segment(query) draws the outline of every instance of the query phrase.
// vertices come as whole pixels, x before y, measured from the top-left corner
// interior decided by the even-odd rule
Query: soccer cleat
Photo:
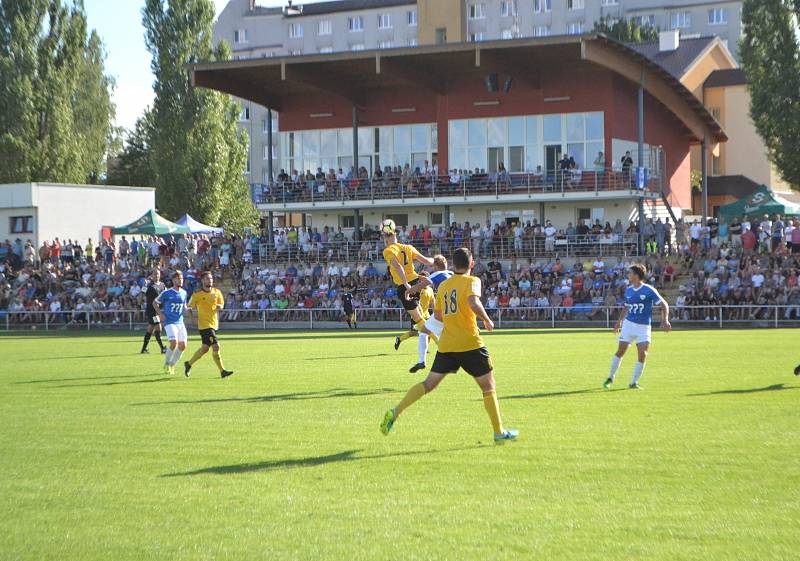
[[[494,440],[495,444],[500,445],[505,444],[505,442],[510,441],[516,440],[519,434],[519,431],[514,429],[508,429],[503,431],[503,433],[494,435]]]
[[[228,377],[234,374],[234,372],[233,371],[223,370],[221,373],[221,378],[223,379]]]
[[[644,389],[636,382],[629,384],[629,389],[637,389],[639,390]]]
[[[391,409],[386,412],[383,420],[380,426],[381,433],[387,436],[392,429],[397,417],[393,409]]]
[[[192,365],[187,361],[185,361],[184,364],[184,375],[188,377],[192,368]]]
[[[396,351],[398,350],[401,343],[401,340],[399,336],[395,337],[394,348]]]
[[[160,352],[161,352],[162,356],[164,354],[166,354],[167,349],[165,348],[167,347],[162,347]]]
[[[165,364],[163,368],[163,370],[164,374],[169,375],[171,375],[172,374],[171,367],[170,365]]]
[[[411,367],[409,370],[410,373],[416,373],[417,371],[425,369],[426,365],[424,362],[420,362]]]
[[[140,354],[149,354],[149,350],[146,349],[142,349],[140,352]]]
[[[603,384],[603,388],[605,389],[609,389],[613,383],[614,381],[610,378],[608,378]]]
[[[794,372],[795,376],[800,376],[800,365],[799,365],[795,368]]]

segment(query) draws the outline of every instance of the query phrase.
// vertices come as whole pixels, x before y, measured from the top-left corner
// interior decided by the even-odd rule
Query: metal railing
[[[277,181],[271,186],[264,184],[251,184],[251,193],[255,204],[270,205],[279,204],[336,202],[385,200],[391,199],[403,202],[407,199],[457,197],[467,200],[471,197],[482,196],[492,196],[498,199],[510,195],[528,195],[554,193],[596,193],[612,191],[647,192],[662,192],[662,179],[660,174],[648,176],[642,190],[637,187],[636,169],[609,169],[575,172],[557,170],[544,173],[518,173],[490,174],[466,177],[441,175],[437,176],[421,176],[345,179],[304,179]]]
[[[638,255],[638,234],[598,234],[567,236],[560,235],[550,238],[543,236],[525,237],[518,239],[505,235],[488,238],[470,238],[466,232],[464,239],[431,237],[427,240],[413,240],[407,241],[425,255],[446,254],[459,247],[469,247],[475,256],[483,259],[496,258],[500,259],[521,258],[605,256],[625,257]],[[303,243],[294,240],[276,244],[260,244],[258,254],[254,260],[262,265],[275,262],[335,260],[345,262],[365,262],[381,260],[384,247],[382,240],[313,242]]]
[[[146,325],[146,314],[140,310],[88,311],[51,311],[0,312],[0,328],[6,331],[19,330],[76,330],[95,331],[143,329]],[[740,328],[789,327],[800,327],[800,305],[779,306],[750,304],[738,306],[672,306],[672,324],[678,326],[705,328],[736,327]],[[497,328],[537,327],[548,328],[571,327],[591,327],[612,328],[622,308],[618,306],[608,306],[583,303],[567,307],[518,307],[486,308]],[[221,312],[221,329],[319,329],[340,328],[344,321],[343,310],[336,308],[291,308],[287,309],[226,309]],[[401,308],[358,308],[355,313],[361,327],[403,329],[409,326],[408,314]],[[654,329],[659,326],[660,318],[657,313]],[[693,315],[691,311],[700,311],[700,315]]]

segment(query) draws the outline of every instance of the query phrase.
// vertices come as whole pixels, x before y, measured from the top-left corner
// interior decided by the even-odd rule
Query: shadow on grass
[[[490,447],[490,444],[479,445],[445,449],[424,450],[359,456],[360,450],[350,450],[328,455],[265,461],[261,462],[214,466],[183,472],[164,474],[159,477],[165,478],[200,475],[219,475],[242,474],[263,471],[272,471],[303,468],[309,468],[336,463],[383,459],[401,457],[447,453],[472,450]]]
[[[619,391],[625,388],[619,388],[612,390],[606,390],[599,388],[588,388],[586,389],[567,391],[549,392],[545,392],[515,395],[500,397],[499,400],[520,399],[535,399],[555,397],[561,397],[574,395],[600,393],[607,393],[611,391]]]
[[[80,381],[88,381],[108,379],[116,379],[139,378],[149,376],[146,374],[138,374],[134,375],[122,375],[106,376],[84,377],[49,379],[35,380],[12,382],[15,384],[28,384],[51,383],[59,382]]]
[[[775,384],[759,388],[735,389],[725,390],[703,393],[687,394],[687,397],[709,396],[718,395],[734,395],[758,393],[767,392],[800,389],[798,386],[787,387],[782,383],[780,384]]]
[[[81,359],[109,358],[124,357],[131,357],[134,353],[127,352],[129,353],[106,354],[71,356],[54,356],[48,357],[26,358],[17,360],[17,362],[34,362],[57,361]]]
[[[177,379],[173,376],[168,377],[152,378],[130,381],[123,381],[99,383],[81,384],[68,384],[53,386],[50,386],[54,388],[79,388],[105,386],[126,385],[133,384],[154,383]]]
[[[317,392],[306,392],[247,397],[241,397],[219,398],[199,400],[183,400],[160,402],[152,402],[132,403],[131,406],[148,406],[169,405],[202,404],[235,402],[256,403],[308,400],[345,398],[354,397],[362,397],[392,393],[397,393],[399,390],[388,388],[382,388],[370,390],[358,391],[339,389],[335,389]]]
[[[335,360],[350,359],[367,358],[371,358],[389,356],[389,353],[378,353],[374,354],[357,355],[341,356],[319,357],[308,357],[304,359],[308,361],[325,360]]]
[[[308,332],[286,333],[282,331],[267,331],[262,334],[247,334],[239,335],[235,332],[228,332],[226,341],[236,342],[257,340],[262,341],[303,340],[315,339],[319,340],[328,339],[384,338],[393,342],[396,335],[395,331],[388,330],[374,331],[361,331],[355,332],[351,331],[335,332],[320,330],[321,331]],[[494,330],[489,337],[520,335],[551,335],[572,334],[605,333],[611,332],[611,328],[584,328],[580,329],[560,328],[552,328],[548,327],[539,329],[523,328],[519,329],[513,328]],[[397,332],[407,330],[409,326],[397,327]]]

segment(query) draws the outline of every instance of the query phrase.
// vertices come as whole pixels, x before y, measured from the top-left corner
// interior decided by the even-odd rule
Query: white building
[[[18,238],[24,242],[30,240],[36,248],[45,240],[51,241],[55,238],[79,240],[83,243],[90,238],[95,241],[101,238],[104,229],[129,223],[139,217],[146,211],[155,207],[155,189],[150,187],[132,187],[97,185],[81,185],[42,183],[0,184],[0,239],[13,241]]]

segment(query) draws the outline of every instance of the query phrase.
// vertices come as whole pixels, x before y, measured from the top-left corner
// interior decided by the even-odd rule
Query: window
[[[355,43],[350,46],[350,50],[353,51],[361,51],[365,50],[365,46],[364,43]]]
[[[722,174],[721,165],[721,157],[718,155],[712,155],[711,168],[711,174],[714,176],[718,176]]]
[[[273,116],[272,123],[272,131],[274,132],[278,132],[278,124],[277,117]],[[268,131],[267,119],[265,118],[266,119],[262,119],[262,132],[266,134]]]
[[[9,218],[9,231],[13,234],[18,234],[33,233],[33,216],[15,216]]]
[[[325,54],[334,52],[333,51],[333,47],[331,46],[326,46],[320,48],[319,52]]]
[[[251,162],[249,156],[246,160],[246,162],[245,175],[249,175],[251,172]]]
[[[267,160],[269,157],[269,146],[265,144],[264,146],[263,144],[263,152],[262,154],[263,160]],[[273,160],[277,158],[276,146],[273,146],[271,151]]]
[[[584,0],[567,0],[567,5],[569,10],[580,10],[584,9]]]
[[[355,215],[339,215],[339,224],[342,228],[347,229],[353,229],[355,226]],[[363,215],[359,215],[359,227],[363,227],[363,221],[364,217]]]
[[[551,12],[552,8],[552,0],[534,0],[534,10],[536,13]]]
[[[516,15],[515,10],[515,2],[512,0],[504,0],[501,4],[501,17],[512,17]]]
[[[317,34],[321,36],[326,35],[332,35],[332,24],[331,20],[320,20],[317,25]]]
[[[567,34],[580,34],[584,32],[584,22],[570,22],[567,27]]]
[[[482,3],[474,3],[469,5],[469,19],[473,20],[478,19],[485,19],[485,5]]]
[[[379,44],[379,48],[384,49],[392,48],[394,43],[390,40],[387,41],[380,41]]]
[[[533,32],[533,37],[545,37],[551,35],[550,26],[548,25],[539,25],[534,27]]]
[[[298,56],[303,54],[303,53],[302,49],[290,49],[287,53],[291,56]]]
[[[418,20],[417,10],[409,10],[406,15],[407,17],[407,25],[410,26],[417,26]]]
[[[288,28],[288,33],[290,38],[300,38],[304,37],[304,33],[303,24],[299,23],[291,23]]]
[[[435,32],[435,44],[442,44],[447,43],[447,33],[446,28],[437,28]]]
[[[618,5],[618,0],[601,0],[601,5],[604,6],[611,6]]]
[[[248,42],[248,34],[246,29],[234,30],[234,43],[239,44]]]
[[[691,16],[690,12],[678,12],[670,14],[670,25],[671,29],[687,28],[691,26]]]
[[[378,29],[389,29],[393,27],[392,22],[391,13],[382,13],[378,15]]]
[[[250,109],[249,105],[244,105],[243,103],[239,118],[240,121],[249,121],[250,119]]]
[[[358,32],[363,31],[364,27],[364,20],[362,16],[353,16],[348,18],[348,32]]]
[[[418,39],[414,37],[415,38],[409,38],[408,41],[408,46],[413,47],[418,46]]]
[[[714,8],[708,10],[708,25],[722,25],[727,23],[727,12],[725,8]]]
[[[443,213],[439,212],[429,212],[429,224],[433,226],[443,226]]]
[[[503,29],[501,33],[501,38],[504,39],[512,39],[513,37],[513,31],[510,29]]]
[[[484,32],[475,32],[470,34],[470,41],[473,42],[479,42],[484,40]]]
[[[656,18],[655,14],[650,14],[646,15],[641,15],[632,17],[632,21],[636,24],[643,27],[645,26],[656,27]]]

